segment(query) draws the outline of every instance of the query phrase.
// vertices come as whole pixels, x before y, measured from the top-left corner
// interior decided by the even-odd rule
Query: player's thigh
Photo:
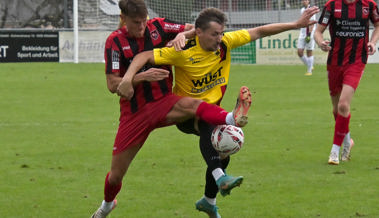
[[[305,49],[308,50],[314,50],[315,46],[315,40],[313,39],[312,38],[310,42],[305,44]]]
[[[304,51],[306,43],[305,42],[305,38],[299,38],[297,42],[297,48],[299,49],[303,49]]]
[[[198,107],[202,102],[201,100],[195,99],[188,97],[184,97],[177,101],[176,103],[169,112],[166,117],[167,121],[176,123],[185,121],[191,118],[195,117]]]

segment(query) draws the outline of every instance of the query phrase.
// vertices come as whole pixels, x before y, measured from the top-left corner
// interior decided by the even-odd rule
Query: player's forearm
[[[256,40],[257,39],[272,35],[273,35],[289,30],[294,29],[298,28],[297,27],[296,23],[273,23],[275,24],[270,24],[254,28],[248,30],[249,33],[252,41]]]
[[[117,88],[122,80],[122,77],[117,76],[112,74],[108,74],[107,77],[107,85],[108,89],[111,93],[115,93],[117,92]],[[144,75],[138,74],[133,77],[133,85],[134,87],[140,83],[144,81],[145,81],[145,79]]]
[[[196,33],[195,35],[195,30],[193,27],[192,29],[185,31],[179,34],[183,34],[184,35],[186,39],[190,39],[195,37]]]
[[[131,81],[132,81],[135,75],[145,64],[149,63],[154,64],[153,51],[146,51],[141,53],[140,53],[133,58],[133,60],[129,66],[122,80]]]
[[[375,46],[376,44],[379,39],[379,22],[375,24],[375,26],[374,31],[373,31],[371,36],[370,38],[370,42],[374,44]]]
[[[318,46],[321,46],[322,40],[323,42],[323,37],[321,32],[320,32],[316,29],[315,33],[314,34],[314,39]]]

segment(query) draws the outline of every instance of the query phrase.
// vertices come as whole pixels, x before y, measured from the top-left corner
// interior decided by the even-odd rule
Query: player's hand
[[[146,71],[139,73],[140,77],[141,75],[143,79],[145,81],[151,82],[154,81],[158,81],[169,77],[169,71],[164,69],[158,68],[151,68]]]
[[[128,78],[123,78],[117,88],[117,94],[121,97],[125,98],[127,100],[131,100],[134,94],[134,91],[132,83],[132,79]]]
[[[183,33],[179,33],[174,39],[167,43],[167,47],[172,47],[173,45],[176,51],[181,51],[183,47],[184,47],[186,42],[186,38],[184,34]]]
[[[297,28],[301,28],[306,27],[314,24],[318,22],[314,20],[310,20],[311,17],[320,11],[318,7],[317,6],[313,6],[308,8],[307,8],[302,14],[300,18],[296,21],[296,24]]]
[[[367,45],[368,47],[368,53],[369,55],[373,55],[376,51],[376,45],[374,43],[370,42],[369,41]]]
[[[321,50],[325,51],[326,52],[330,50],[331,50],[330,43],[330,41],[326,40],[322,41],[322,42],[320,46]]]

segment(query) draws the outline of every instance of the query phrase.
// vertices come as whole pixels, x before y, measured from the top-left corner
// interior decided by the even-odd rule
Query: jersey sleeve
[[[176,63],[176,61],[180,55],[181,53],[182,52],[177,52],[174,47],[164,47],[162,48],[157,48],[153,50],[154,56],[154,61],[156,65],[176,65],[176,66],[180,65],[180,62]]]
[[[231,49],[244,45],[251,41],[251,38],[249,32],[245,29],[241,29],[243,30],[239,30],[225,33],[222,40],[225,41],[226,45],[227,43]]]
[[[177,34],[184,31],[185,25],[185,24],[177,22],[164,18],[154,18],[152,21],[155,26],[156,26],[162,37],[165,41],[174,39]]]
[[[375,23],[379,22],[379,11],[378,6],[374,1],[373,4],[373,8],[371,12],[370,18],[371,22],[375,24]]]
[[[329,1],[324,7],[320,17],[318,21],[318,23],[324,26],[325,26],[329,25],[331,18],[332,14],[330,5],[329,3],[328,5]]]
[[[105,73],[108,74],[112,74],[119,75],[120,73],[121,64],[120,61],[120,51],[118,46],[114,43],[114,39],[113,35],[110,35],[107,39],[105,45],[105,51],[104,55],[105,65]]]

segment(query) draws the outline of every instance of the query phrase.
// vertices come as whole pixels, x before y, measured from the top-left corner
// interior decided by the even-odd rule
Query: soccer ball
[[[221,154],[219,155],[227,156],[235,153],[239,151],[241,148],[244,142],[244,135],[242,129],[238,127],[231,125],[217,125],[212,132],[211,139],[213,147]]]

